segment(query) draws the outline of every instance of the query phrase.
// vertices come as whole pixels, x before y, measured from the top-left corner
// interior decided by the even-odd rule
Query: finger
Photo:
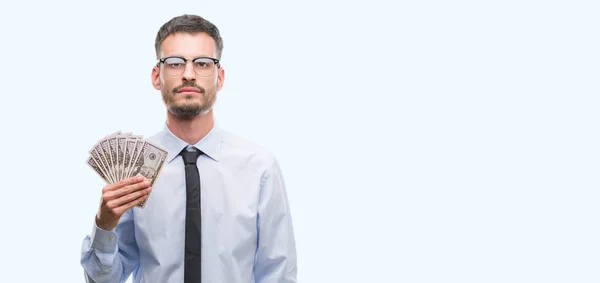
[[[103,193],[116,190],[129,185],[138,183],[144,181],[145,178],[142,176],[132,176],[134,177],[127,178],[113,184],[108,185],[103,188]]]
[[[142,203],[148,199],[146,198],[150,197],[146,194],[134,200],[124,204],[116,209],[115,208],[115,212],[119,213],[120,216],[122,214],[129,209]]]
[[[146,189],[137,190],[124,195],[114,199],[107,202],[106,205],[108,208],[113,209],[122,206],[139,198],[145,196],[149,194],[151,190],[151,188],[144,188]]]
[[[150,182],[151,181],[147,180],[146,181],[129,185],[125,187],[112,191],[110,191],[104,194],[104,199],[107,201],[113,200],[138,191],[141,190],[148,188],[150,186]]]
[[[124,195],[135,192],[141,190],[149,188],[151,184],[149,179],[139,183],[129,185],[113,192],[117,193],[116,194]]]

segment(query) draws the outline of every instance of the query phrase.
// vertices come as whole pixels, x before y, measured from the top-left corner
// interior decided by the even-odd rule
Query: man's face
[[[187,62],[180,64],[173,64],[174,61],[162,63],[152,69],[152,82],[154,87],[161,92],[164,103],[171,113],[181,118],[187,119],[211,111],[216,99],[216,93],[222,88],[224,76],[224,70],[215,64],[211,65],[205,62],[213,63],[209,60],[201,59],[195,63],[191,60],[201,57],[217,58],[216,45],[213,39],[206,33],[191,34],[185,33],[177,33],[169,36],[162,42],[160,58],[164,58],[176,56],[186,58]]]

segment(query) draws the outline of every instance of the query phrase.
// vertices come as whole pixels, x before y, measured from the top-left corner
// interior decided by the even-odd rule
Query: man
[[[102,188],[102,200],[91,233],[85,237],[82,246],[81,261],[87,282],[124,282],[133,273],[133,282],[222,283],[276,283],[296,282],[297,268],[295,242],[285,186],[277,160],[272,154],[258,146],[221,129],[215,124],[212,108],[216,99],[216,93],[222,88],[225,74],[220,62],[223,46],[219,31],[213,24],[199,16],[183,15],[172,19],[163,25],[157,33],[155,48],[158,61],[151,74],[152,85],[161,92],[167,111],[167,119],[163,130],[147,140],[169,151],[164,166],[152,187],[141,177],[132,177]],[[145,207],[136,206],[144,201]]]

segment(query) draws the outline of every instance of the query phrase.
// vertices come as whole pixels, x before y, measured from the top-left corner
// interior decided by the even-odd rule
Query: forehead
[[[201,56],[216,57],[216,45],[214,40],[207,33],[198,33],[194,34],[186,33],[175,33],[167,36],[161,45],[161,57],[174,56],[182,56],[191,58]]]

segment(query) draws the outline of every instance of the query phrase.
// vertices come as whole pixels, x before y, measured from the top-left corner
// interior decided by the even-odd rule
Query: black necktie
[[[185,254],[184,277],[184,283],[201,283],[201,224],[200,201],[200,178],[196,164],[197,158],[202,152],[195,148],[188,149],[184,149],[180,154],[183,158],[185,166],[185,175],[187,196],[187,200],[185,238]]]

